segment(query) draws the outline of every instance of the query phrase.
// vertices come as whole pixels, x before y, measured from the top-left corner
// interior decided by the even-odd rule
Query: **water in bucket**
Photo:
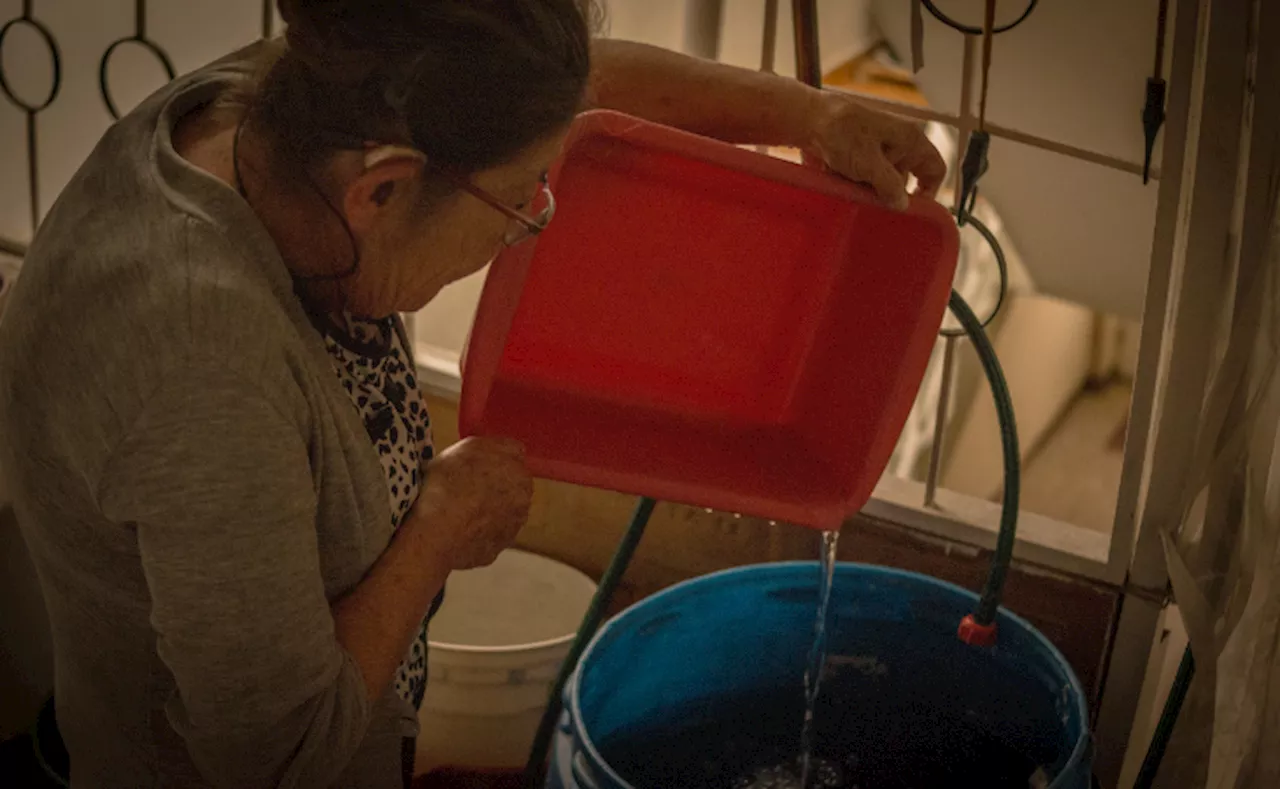
[[[936,708],[929,698],[869,698],[862,682],[832,675],[826,683],[816,716],[816,733],[809,787],[828,789],[1029,789],[1040,759],[1049,760],[1052,754],[1023,752],[1003,743],[959,711]],[[690,726],[667,727],[647,733],[632,734],[625,741],[602,743],[601,752],[608,763],[636,789],[679,786],[683,789],[798,789],[801,785],[795,750],[795,721],[804,701],[785,689],[777,694],[722,701],[714,719]]]

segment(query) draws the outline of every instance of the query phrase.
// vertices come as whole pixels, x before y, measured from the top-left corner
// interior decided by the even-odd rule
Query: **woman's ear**
[[[410,194],[410,183],[422,172],[423,160],[422,155],[411,151],[401,155],[366,156],[365,169],[347,187],[344,194],[343,207],[344,213],[353,231],[359,233],[367,231],[389,207],[398,195]]]
[[[394,192],[395,184],[393,181],[385,181],[374,189],[372,197],[375,204],[380,207],[385,206]]]

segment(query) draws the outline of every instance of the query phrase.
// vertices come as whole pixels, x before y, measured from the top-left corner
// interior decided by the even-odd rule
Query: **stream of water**
[[[805,699],[805,709],[802,727],[800,759],[800,789],[809,789],[813,775],[814,723],[814,713],[827,656],[827,634],[830,604],[839,535],[838,531],[823,531],[820,555],[821,574],[813,641],[811,645],[804,677]]]

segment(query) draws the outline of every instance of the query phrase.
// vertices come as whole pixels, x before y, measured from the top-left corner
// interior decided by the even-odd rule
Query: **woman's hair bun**
[[[288,25],[300,23],[306,24],[307,18],[318,13],[322,13],[325,8],[340,5],[340,0],[278,0],[277,4],[281,16]]]
[[[347,4],[344,0],[277,0],[280,13],[287,26],[285,36],[291,52],[314,71],[328,80],[340,83],[357,84],[367,75],[372,61],[365,53],[353,48],[339,36],[342,26],[339,21]]]
[[[260,83],[256,104],[258,119],[278,136],[281,147],[309,165],[329,151],[332,144],[349,144],[351,140],[412,143],[440,167],[467,174],[508,161],[529,145],[566,126],[580,108],[590,72],[590,32],[597,0],[276,0],[286,23],[286,46],[272,48],[276,59]]]

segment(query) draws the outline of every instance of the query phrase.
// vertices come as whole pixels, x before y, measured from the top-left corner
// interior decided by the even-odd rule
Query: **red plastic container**
[[[949,212],[933,201],[914,199],[905,214],[875,206],[866,190],[829,174],[616,113],[599,111],[581,115],[550,178],[559,212],[539,239],[508,250],[494,262],[485,285],[464,366],[460,419],[462,435],[500,435],[522,440],[537,476],[821,528],[834,528],[866,503],[887,461],[910,409],[943,316],[958,253],[958,233]]]

